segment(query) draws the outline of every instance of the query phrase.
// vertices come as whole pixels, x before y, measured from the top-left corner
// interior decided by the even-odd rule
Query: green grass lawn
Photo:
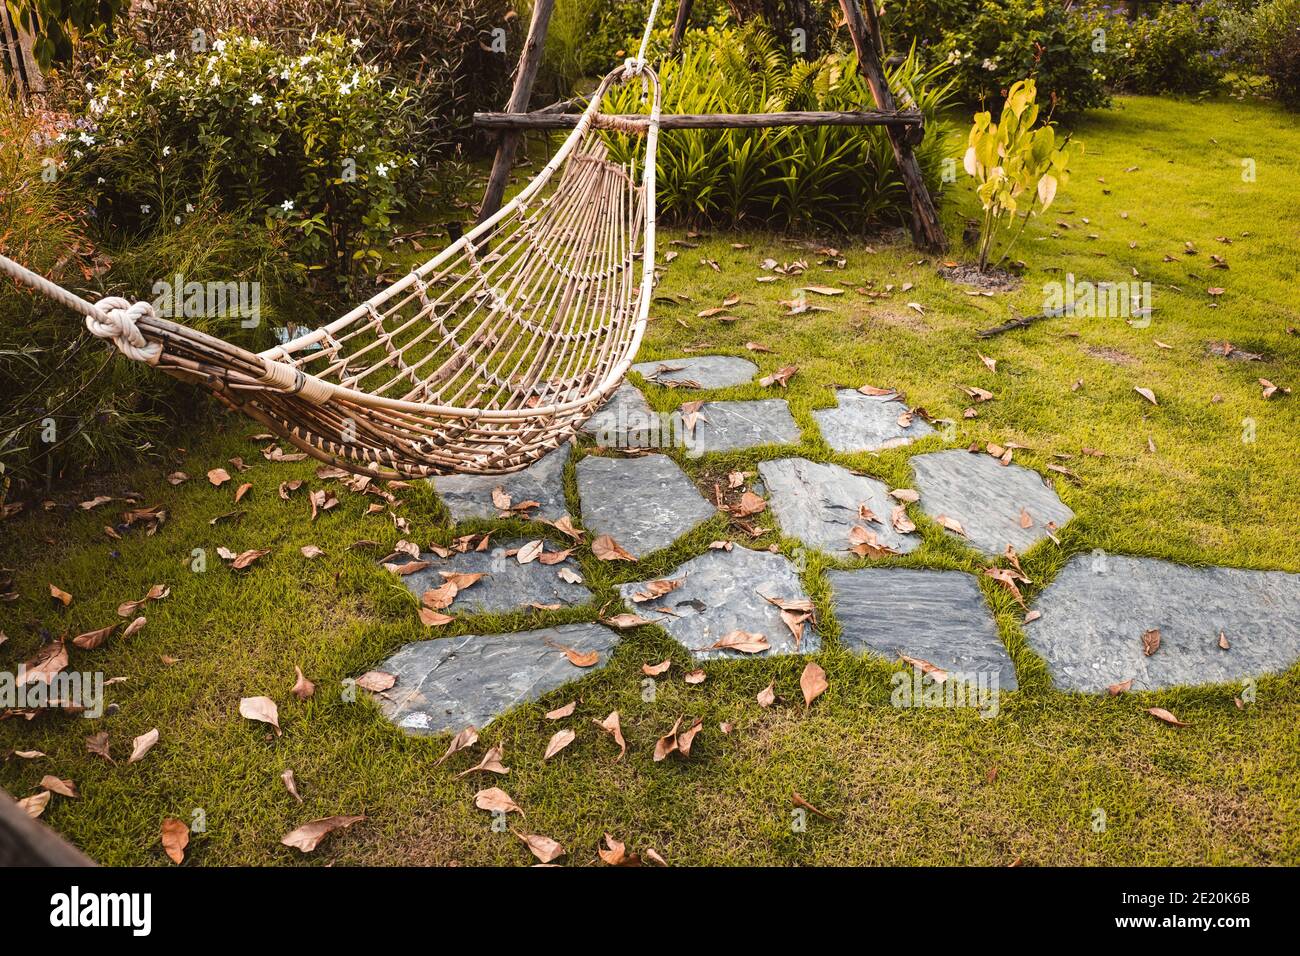
[[[1105,698],[1058,693],[1021,632],[1022,611],[986,577],[980,579],[1021,679],[994,720],[967,710],[900,710],[889,706],[891,662],[852,656],[838,647],[821,558],[810,560],[804,582],[817,601],[830,689],[805,713],[798,686],[802,658],[707,663],[702,686],[683,683],[690,656],[654,627],[626,632],[610,666],[492,723],[475,749],[437,765],[448,738],[413,739],[390,727],[369,701],[345,702],[340,687],[409,641],[582,620],[617,611],[616,584],[665,572],[732,531],[719,516],[669,550],[631,567],[579,557],[595,601],[584,609],[461,619],[431,634],[403,585],[373,561],[400,537],[444,543],[487,522],[453,528],[432,492],[418,483],[400,493],[410,534],[365,511],[371,499],[339,489],[340,506],[310,522],[305,489],[283,502],[276,485],[293,477],[322,488],[312,465],[264,462],[250,422],[230,417],[222,429],[115,485],[170,513],[156,536],[104,537],[122,503],[85,513],[66,492],[55,509],[1,524],[0,565],[14,568],[19,599],[3,606],[0,661],[12,668],[35,652],[42,632],[76,634],[117,621],[116,607],[165,582],[172,594],[142,610],[149,622],[137,635],[72,655],[71,668],[127,678],[107,689],[116,712],[97,722],[62,716],[0,721],[0,750],[41,750],[47,757],[0,763],[0,786],[23,797],[48,773],[77,781],[81,799],[54,797],[43,818],[104,864],[166,864],[157,836],[163,817],[206,814],[185,864],[526,864],[533,858],[472,802],[478,788],[501,785],[528,814],[514,826],[561,841],[572,863],[592,863],[604,832],[676,864],[1209,864],[1300,863],[1300,668],[1259,680],[1257,702],[1238,710],[1234,685]],[[1193,563],[1300,571],[1300,394],[1263,399],[1259,378],[1300,389],[1300,309],[1293,298],[1300,258],[1300,125],[1269,105],[1126,98],[1077,130],[1087,148],[1057,206],[1030,227],[1016,255],[1028,264],[1020,290],[978,298],[936,276],[935,264],[904,244],[834,240],[846,267],[820,266],[819,245],[762,234],[711,234],[693,249],[674,245],[658,295],[689,295],[690,303],[656,303],[642,359],[676,358],[687,349],[752,357],[765,372],[797,364],[785,396],[806,436],[802,445],[679,461],[711,493],[713,477],[789,453],[837,463],[910,488],[910,455],[978,442],[1021,443],[1016,461],[1041,471],[1061,463],[1078,477],[1054,479],[1078,519],[1024,558],[1032,598],[1072,554],[1099,549]],[[810,411],[833,404],[833,384],[892,386],[958,431],[878,455],[835,455],[818,437]],[[1056,318],[981,343],[974,330],[1041,311],[1045,281],[1132,281],[1152,282],[1155,314],[1145,329],[1116,318]],[[986,564],[911,508],[925,544],[898,565],[980,571]],[[369,817],[306,858],[277,841],[298,824],[337,813]],[[653,744],[683,714],[705,721],[689,759],[652,763]],[[575,698],[577,742],[548,762],[541,757],[556,724],[542,715]],[[830,310],[791,316],[777,303],[806,284],[842,284],[847,294],[816,301]],[[238,717],[238,699],[260,694],[278,701],[284,736]],[[494,743],[503,744],[510,775],[455,777]],[[759,261],[809,261],[805,276],[759,285]],[[645,703],[640,665],[671,656],[676,665]],[[214,551],[272,549],[246,573],[227,570]],[[976,207],[964,182],[947,199],[951,234]],[[202,476],[238,454],[252,467],[220,489]],[[627,758],[590,720],[621,711]],[[156,727],[162,740],[142,761],[127,765],[132,738]],[[639,383],[661,411],[699,395]],[[792,828],[792,791],[830,815]],[[86,752],[85,737],[108,730],[116,765]],[[1224,340],[1265,360],[1229,362],[1206,348]],[[696,316],[735,292],[734,324]],[[795,552],[763,514],[764,537],[743,543]],[[297,664],[318,687],[306,703],[290,696]],[[707,394],[710,399],[775,397],[756,384]],[[963,385],[994,393],[970,420]],[[1143,712],[1164,706],[1190,725],[1176,730]],[[774,680],[780,702],[762,710],[754,696]],[[278,778],[292,768],[305,803],[298,805]],[[517,521],[508,529],[562,540],[553,530]],[[50,583],[75,596],[68,609],[52,605]],[[207,549],[207,572],[189,570],[192,549]],[[162,478],[178,467],[192,478],[175,487]],[[328,555],[309,562],[298,551],[309,543]],[[247,480],[254,488],[236,507],[233,488]],[[348,550],[360,538],[379,542],[379,550]],[[1160,404],[1148,404],[1133,388],[1152,388]],[[210,523],[238,506],[242,520]],[[570,511],[579,513],[569,470]]]

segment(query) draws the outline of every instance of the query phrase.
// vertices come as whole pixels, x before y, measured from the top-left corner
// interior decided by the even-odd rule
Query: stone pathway
[[[840,642],[852,650],[874,652],[894,661],[902,655],[924,660],[953,673],[997,675],[998,687],[1004,691],[1017,688],[1016,671],[999,637],[995,621],[975,578],[962,572],[885,568],[828,572],[835,615],[841,627]]]
[[[467,518],[494,518],[499,513],[492,500],[492,490],[501,486],[515,503],[530,500],[539,501],[539,507],[526,513],[530,517],[555,521],[567,514],[563,485],[563,470],[572,453],[572,446],[568,442],[520,472],[498,476],[459,475],[438,476],[431,479],[437,492],[451,513],[453,520],[458,522]]]
[[[966,536],[954,535],[987,555],[1002,555],[1008,543],[1021,553],[1046,537],[1049,522],[1060,528],[1075,516],[1038,473],[1014,464],[1004,466],[990,455],[959,450],[948,450],[913,457],[910,462],[915,473],[921,508],[931,517],[945,516],[960,522]]]
[[[1220,568],[1193,568],[1153,559],[1102,554],[1074,556],[1034,604],[1043,617],[1025,626],[1029,643],[1048,663],[1058,689],[1098,693],[1132,678],[1134,690],[1230,681],[1285,669],[1300,659],[1300,574]],[[1142,635],[1151,628],[1160,630],[1160,645],[1152,655],[1145,655]],[[1230,647],[1219,647],[1219,633],[1223,633]]]
[[[470,725],[481,728],[511,707],[536,698],[605,665],[619,638],[613,631],[599,624],[572,624],[512,634],[472,635],[457,638],[428,640],[406,645],[376,669],[396,676],[395,686],[377,697],[383,714],[399,727],[413,734],[456,732]],[[599,653],[599,662],[589,669],[571,664],[563,648]]]
[[[528,541],[522,539],[498,543],[485,552],[473,551],[444,558],[432,553],[422,553],[421,559],[430,562],[430,567],[403,577],[403,583],[419,598],[427,591],[442,586],[446,581],[443,573],[484,573],[484,577],[457,593],[453,603],[442,612],[451,614],[466,614],[516,611],[532,606],[581,605],[591,598],[591,592],[583,585],[565,580],[560,573],[562,569],[573,575],[580,575],[580,568],[571,557],[553,565],[546,565],[536,560],[523,564],[506,551],[515,551]]]
[[[691,481],[672,459],[664,455],[653,454],[634,458],[585,457],[576,466],[583,525],[594,534],[611,536],[629,553],[638,559],[666,547],[714,514],[716,509],[705,500]]]
[[[837,407],[816,410],[812,413],[826,442],[837,452],[846,453],[880,450],[905,445],[934,432],[933,428],[919,416],[913,417],[908,425],[901,425],[899,417],[912,411],[895,396],[868,396],[855,389],[838,389],[836,393]]]
[[[1133,691],[1236,680],[1285,669],[1300,659],[1300,574],[1188,567],[1146,558],[1083,555],[1072,558],[1037,600],[1038,619],[1024,625],[1030,646],[1045,659],[1060,690],[1097,692],[1131,679]],[[600,624],[576,624],[519,633],[428,639],[408,645],[377,667],[398,677],[395,687],[378,698],[388,718],[411,733],[437,733],[486,724],[507,709],[583,675],[561,648],[599,652],[601,667],[619,638]],[[924,660],[952,674],[973,676],[1002,691],[1017,688],[1017,676],[976,577],[963,572],[870,567],[826,573],[842,646],[851,651]],[[736,546],[706,550],[661,577],[678,585],[660,597],[636,602],[651,582],[626,583],[618,589],[625,605],[660,626],[698,659],[755,657],[714,645],[734,631],[762,635],[770,647],[757,656],[817,653],[823,638],[805,622],[798,642],[775,601],[796,608],[808,599],[796,568],[785,556]],[[910,458],[923,511],[961,523],[964,542],[993,558],[1009,545],[1023,552],[1075,517],[1047,481],[1032,470],[958,448]],[[590,536],[609,535],[639,560],[670,546],[717,512],[672,458],[659,453],[625,457],[586,456],[576,466],[582,521]],[[919,534],[898,534],[891,521],[896,503],[883,483],[836,465],[789,457],[760,462],[754,488],[765,495],[782,534],[836,557],[846,557],[855,524],[875,533],[879,543],[906,554],[921,545]],[[485,573],[445,610],[456,615],[589,604],[592,596],[573,557],[553,566],[505,555],[526,541],[496,541],[489,551],[440,557],[424,554],[431,566],[402,580],[416,596],[443,584],[445,573]],[[534,517],[556,520],[566,513],[562,475],[572,447],[566,445],[521,473],[509,476],[436,478],[434,483],[455,519],[497,517],[491,490],[501,486],[513,500],[538,500]],[[695,428],[693,455],[799,442],[800,434],[784,399],[704,403]],[[919,418],[900,426],[901,402],[841,388],[838,407],[814,412],[825,441],[841,452],[873,451],[911,442],[934,431]],[[659,443],[659,422],[639,390],[625,383],[584,430],[622,447]],[[753,378],[753,363],[724,356],[705,356],[637,366],[648,377],[720,388]],[[1143,632],[1160,630],[1160,647],[1145,654]]]
[[[745,359],[728,356],[704,355],[632,365],[632,370],[643,376],[648,382],[706,389],[719,389],[749,383],[758,370],[757,365]]]
[[[769,444],[794,444],[800,440],[800,432],[789,410],[788,403],[781,398],[751,401],[708,402],[701,407],[696,425],[688,445],[690,457],[697,457],[705,453],[741,450]]]
[[[798,648],[791,630],[782,620],[780,609],[766,598],[793,602],[808,599],[792,563],[782,555],[736,547],[729,551],[714,549],[684,563],[664,576],[665,580],[681,580],[678,587],[661,598],[637,603],[632,596],[645,591],[648,581],[621,585],[620,593],[625,603],[646,618],[655,621],[699,659],[782,655],[796,653],[816,653],[821,647],[820,636],[806,625]],[[754,655],[712,647],[723,637],[736,630],[764,635],[771,648]],[[654,607],[667,607],[671,614],[655,613]]]
[[[804,544],[843,558],[850,545],[850,530],[857,525],[875,533],[880,544],[902,553],[910,552],[920,545],[920,536],[914,533],[903,535],[895,530],[891,520],[892,509],[901,504],[888,496],[888,488],[884,483],[854,473],[837,465],[814,463],[801,457],[760,462],[758,471],[768,491],[771,508],[783,533],[801,540]],[[878,522],[864,519],[860,513],[863,505],[879,518]]]

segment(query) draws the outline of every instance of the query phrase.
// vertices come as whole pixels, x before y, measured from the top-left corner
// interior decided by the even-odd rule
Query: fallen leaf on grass
[[[540,834],[528,834],[512,830],[519,839],[526,845],[529,850],[541,863],[546,864],[565,856],[567,851],[557,842]]]
[[[242,698],[239,704],[239,714],[247,719],[268,724],[274,728],[277,736],[282,734],[278,719],[278,708],[274,701],[268,697],[262,696]]]
[[[687,685],[698,685],[703,683],[706,679],[706,672],[700,668],[689,672],[684,675],[684,680]]]
[[[292,769],[286,769],[280,776],[285,789],[300,803],[304,802],[298,791],[295,776]]]
[[[1135,387],[1134,391],[1153,405],[1160,405],[1154,393],[1151,389],[1143,387]]]
[[[435,610],[421,607],[418,613],[419,618],[424,625],[430,627],[435,627],[444,626],[456,620],[455,616],[443,614]]]
[[[123,639],[127,639],[133,636],[141,630],[147,623],[147,618],[143,616],[137,616],[123,631],[121,635]]]
[[[561,719],[569,717],[574,713],[576,706],[576,701],[571,701],[567,704],[548,712],[544,715],[546,719],[551,720]]]
[[[300,700],[305,700],[309,698],[314,694],[315,688],[314,683],[307,679],[299,666],[295,665],[296,681],[290,692]]]
[[[620,749],[620,753],[617,760],[621,761],[626,754],[627,746],[621,731],[621,724],[619,712],[615,709],[602,721],[597,721],[593,719],[593,723],[610,734]]]
[[[627,612],[616,615],[610,618],[601,619],[603,624],[619,629],[629,629],[653,623],[652,622],[634,613]]]
[[[338,815],[314,820],[292,831],[281,839],[281,844],[299,850],[304,854],[314,851],[325,837],[337,830],[348,827],[367,818],[363,815],[349,816]]]
[[[606,832],[604,836],[605,847],[598,847],[598,854],[602,861],[611,866],[640,866],[640,858],[634,854],[628,856],[625,844]]]
[[[649,676],[658,676],[670,669],[672,662],[670,658],[654,665],[648,664],[641,665],[643,673]]]
[[[75,646],[83,650],[92,650],[101,647],[118,625],[114,624],[109,626],[75,636],[71,641]]]
[[[792,801],[794,806],[800,808],[805,809],[813,813],[826,819],[832,819],[829,815],[811,804],[796,791],[792,791]]]
[[[46,808],[51,798],[51,793],[45,789],[38,793],[17,801],[18,806],[33,819],[39,818]]]
[[[109,735],[107,731],[101,731],[86,738],[86,748],[88,753],[100,756],[107,760],[111,763],[115,763],[111,757],[109,750]]]
[[[592,541],[592,551],[594,556],[600,560],[607,561],[635,561],[635,558],[623,549],[614,538],[608,535],[601,535]]]
[[[160,736],[159,730],[155,728],[133,739],[132,752],[128,760],[128,764],[139,761],[158,743]],[[105,756],[107,756],[107,739],[105,734]]]
[[[325,551],[316,545],[307,545],[300,549],[301,553],[305,558],[314,559],[325,555]]]
[[[523,811],[503,789],[492,787],[480,790],[475,794],[474,801],[476,807],[480,809],[495,813],[507,813],[514,812],[524,816]]]
[[[1147,708],[1147,713],[1166,723],[1176,727],[1185,727],[1189,725],[1181,721],[1177,718],[1169,711],[1163,708],[1155,707]]]
[[[569,729],[565,729],[556,732],[549,741],[543,759],[548,760],[571,744],[576,738],[576,733]]]
[[[207,474],[208,479],[213,486],[218,487],[232,479],[226,469],[216,468],[209,471]]]
[[[756,699],[760,706],[764,708],[770,708],[775,701],[776,697],[774,690],[774,682],[771,683],[758,694]]]
[[[503,765],[501,761],[503,754],[503,744],[498,744],[490,748],[479,763],[457,774],[458,778],[476,772],[489,772],[504,775],[509,773],[509,768]]]
[[[440,765],[453,755],[458,752],[474,745],[479,739],[476,727],[469,725],[452,738],[446,751],[438,761],[436,761],[435,766]]]
[[[67,667],[69,661],[65,643],[61,638],[43,647],[30,659],[22,665],[23,683],[28,684],[39,682],[49,684],[57,674]]]
[[[829,687],[824,669],[814,662],[809,661],[803,671],[800,678],[800,685],[805,701],[806,708]]]
[[[71,594],[59,588],[51,583],[49,586],[49,592],[52,599],[59,601],[65,608],[71,604],[73,599]]]
[[[53,775],[46,775],[38,782],[41,788],[68,798],[79,798],[80,796],[73,780],[69,779],[62,779]]]
[[[190,831],[187,825],[179,819],[169,817],[162,820],[161,831],[161,843],[167,856],[176,864],[183,864],[185,851],[189,843],[190,837]]]

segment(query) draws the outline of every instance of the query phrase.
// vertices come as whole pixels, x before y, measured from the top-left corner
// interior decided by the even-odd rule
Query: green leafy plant
[[[1223,84],[1229,64],[1223,53],[1219,36],[1219,19],[1207,4],[1169,3],[1130,21],[1122,10],[1099,19],[1112,58],[1111,81],[1117,88],[1143,93],[1213,93]]]
[[[964,159],[965,171],[978,181],[977,192],[984,212],[979,244],[979,268],[983,273],[1002,264],[1036,208],[1042,212],[1051,205],[1058,191],[1068,181],[1069,139],[1057,146],[1055,129],[1047,123],[1034,128],[1039,116],[1035,81],[1029,79],[1013,83],[1004,102],[999,121],[995,124],[989,111],[982,111],[975,115]],[[996,234],[1002,226],[1015,230],[999,259],[991,268],[989,262]]]
[[[128,0],[5,0],[14,22],[33,37],[32,52],[41,67],[47,69],[54,64],[72,60],[74,39],[80,34],[109,29],[128,8]]]
[[[827,227],[849,230],[872,224],[903,224],[910,215],[910,205],[884,128],[782,127],[740,130],[672,130],[663,135],[660,146],[657,195],[660,217],[698,223],[771,225],[790,228]],[[755,22],[737,29],[695,31],[688,35],[682,58],[661,63],[665,113],[740,113],[803,110],[843,111],[870,108],[873,101],[853,55],[836,51],[810,61],[792,56],[763,24]],[[908,90],[926,119],[927,135],[916,151],[928,186],[937,194],[941,186],[944,132],[939,117],[950,93],[941,68],[927,71],[911,56],[889,73],[894,88]],[[605,108],[616,113],[644,110],[639,83],[616,89]],[[627,137],[610,136],[613,157],[634,163],[640,151]]]
[[[248,213],[285,226],[290,231],[292,256],[304,273],[320,277],[329,285],[381,260],[381,246],[418,183],[419,160],[408,150],[412,97],[407,89],[387,83],[376,67],[357,61],[354,45],[334,34],[315,38],[300,55],[286,54],[255,38],[231,34],[215,40],[208,51],[138,58],[127,48],[117,50],[92,88],[85,127],[69,136],[69,170],[82,182],[100,220],[129,234],[146,234],[178,225],[201,208],[200,195],[206,184],[221,213]]]

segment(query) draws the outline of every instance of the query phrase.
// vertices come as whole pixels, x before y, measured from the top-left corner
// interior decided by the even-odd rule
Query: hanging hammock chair
[[[0,255],[0,270],[86,316],[88,331],[113,342],[126,356],[210,389],[217,398],[321,461],[377,477],[418,477],[450,473],[499,474],[520,470],[566,441],[621,384],[643,340],[655,271],[655,176],[661,93],[658,77],[645,63],[645,42],[639,56],[605,76],[573,131],[544,169],[508,204],[452,245],[345,316],[278,347],[256,354],[157,316],[151,304],[110,297],[93,304]],[[651,111],[642,120],[601,115],[601,100],[616,83],[646,82]],[[604,131],[645,136],[639,183],[636,171],[608,160]]]

